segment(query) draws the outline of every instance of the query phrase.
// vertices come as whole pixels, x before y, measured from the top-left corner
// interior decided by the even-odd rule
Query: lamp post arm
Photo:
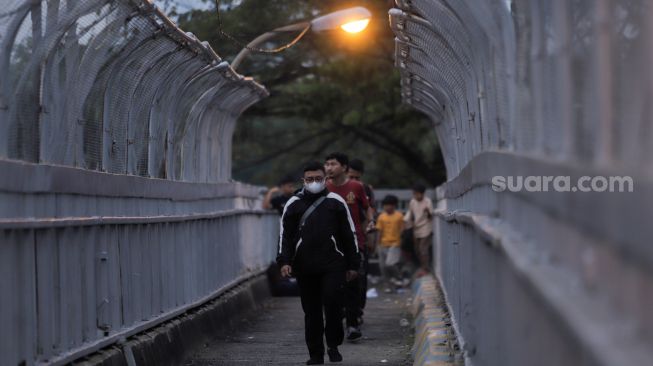
[[[236,70],[240,64],[251,52],[251,50],[257,48],[261,44],[274,37],[282,32],[288,32],[303,31],[293,42],[293,43],[299,40],[306,32],[310,28],[311,24],[310,22],[301,22],[290,25],[277,28],[271,31],[265,33],[259,36],[253,40],[244,47],[237,55],[231,63],[231,67]]]

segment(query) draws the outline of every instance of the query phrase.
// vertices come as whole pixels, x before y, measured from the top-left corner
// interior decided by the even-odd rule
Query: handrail
[[[208,213],[180,215],[138,216],[137,217],[109,216],[73,217],[41,218],[11,219],[0,219],[0,230],[35,229],[45,229],[69,227],[79,227],[105,225],[133,225],[140,224],[173,223],[220,218],[224,217],[250,214],[263,215],[278,215],[273,211],[250,209],[233,209]]]
[[[235,288],[248,281],[264,274],[267,268],[245,274],[232,281],[214,292],[196,301],[162,314],[152,319],[143,322],[133,327],[123,330],[103,339],[96,341],[83,347],[66,353],[49,360],[45,363],[37,362],[37,365],[59,366],[64,365],[117,343],[120,343],[129,337],[153,328],[163,323],[181,315],[193,309],[198,308],[222,295],[230,290]]]

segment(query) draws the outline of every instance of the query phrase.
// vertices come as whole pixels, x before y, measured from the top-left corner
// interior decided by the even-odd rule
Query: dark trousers
[[[345,281],[345,271],[340,272],[332,272],[315,275],[299,275],[297,279],[299,287],[302,307],[305,315],[305,340],[311,357],[323,358],[324,352],[323,336],[327,337],[326,342],[329,348],[337,347],[343,343],[344,333],[342,322],[343,292]]]
[[[366,303],[367,279],[367,255],[364,250],[360,250],[361,262],[357,278],[349,282],[345,286],[345,314],[347,326],[357,327],[360,325],[358,320],[363,314],[363,309]]]
[[[361,267],[363,270],[362,276],[359,272],[359,278],[361,282],[360,294],[361,298],[360,302],[361,306],[361,317],[366,304],[366,295],[368,288],[368,284],[367,275],[369,271],[369,256],[366,248],[361,254],[362,260]]]
[[[421,238],[414,238],[414,245],[420,267],[421,269],[426,271],[430,271],[431,263],[431,252],[430,250],[432,245],[433,235],[431,232],[427,237]]]

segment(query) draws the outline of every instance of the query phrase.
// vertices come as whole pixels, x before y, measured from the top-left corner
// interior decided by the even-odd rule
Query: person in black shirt
[[[287,201],[292,197],[295,190],[295,180],[292,176],[288,175],[279,182],[278,186],[270,188],[266,194],[263,201],[262,205],[263,209],[274,209],[278,211],[280,215],[283,213],[283,209]]]
[[[372,186],[363,182],[362,179],[362,175],[364,174],[365,170],[364,162],[359,159],[353,159],[350,161],[349,170],[346,172],[350,180],[355,180],[360,182],[363,184],[370,206],[375,210],[375,198]]]
[[[304,188],[289,200],[282,214],[280,238],[277,260],[282,277],[296,276],[299,286],[301,302],[305,317],[305,339],[310,355],[307,365],[324,364],[324,338],[326,338],[327,352],[330,362],[339,362],[343,359],[338,350],[344,339],[343,319],[344,291],[345,282],[356,279],[360,261],[354,223],[346,203],[339,195],[328,191],[325,184],[326,178],[324,167],[321,163],[313,162],[304,167]]]

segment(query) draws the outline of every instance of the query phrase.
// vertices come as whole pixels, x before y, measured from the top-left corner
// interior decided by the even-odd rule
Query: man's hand
[[[365,231],[368,233],[372,232],[376,230],[376,224],[373,220],[368,223]]]
[[[287,278],[291,277],[292,273],[292,269],[290,265],[285,265],[281,267],[280,271],[283,278]]]
[[[280,191],[279,187],[276,186],[271,188],[267,191],[262,203],[262,208],[265,209],[272,209],[271,203],[272,195]]]
[[[349,282],[357,278],[358,274],[358,272],[353,270],[348,270],[346,273],[346,281]]]

